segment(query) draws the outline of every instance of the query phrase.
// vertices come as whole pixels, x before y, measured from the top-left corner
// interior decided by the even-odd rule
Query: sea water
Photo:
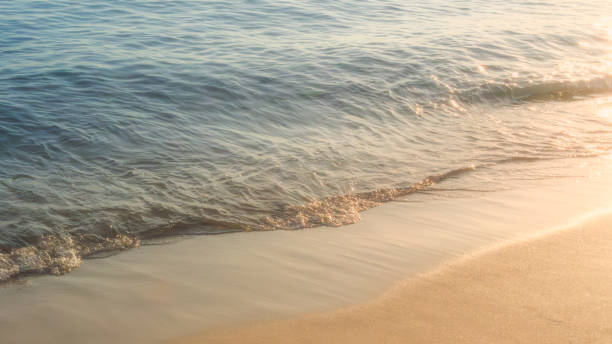
[[[478,193],[520,187],[531,180],[563,177],[555,167],[579,163],[580,159],[609,156],[612,149],[612,2],[601,0],[485,1],[481,0],[381,1],[206,1],[16,0],[0,2],[0,282],[23,273],[65,273],[77,266],[82,258],[101,252],[129,248],[153,237],[186,234],[205,234],[342,225],[358,221],[360,212],[388,201],[440,190]]]

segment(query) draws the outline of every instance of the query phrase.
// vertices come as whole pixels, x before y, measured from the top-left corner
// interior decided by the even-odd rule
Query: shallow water
[[[133,247],[143,238],[182,233],[220,233],[249,230],[290,229],[357,222],[360,211],[387,201],[440,186],[449,189],[484,191],[512,188],[532,179],[562,177],[552,168],[534,168],[532,162],[550,158],[563,165],[578,158],[611,154],[612,136],[612,21],[609,1],[431,1],[421,4],[399,1],[282,2],[140,1],[18,1],[0,3],[0,234],[0,281],[23,272],[67,272],[79,264],[80,258],[96,252]]]

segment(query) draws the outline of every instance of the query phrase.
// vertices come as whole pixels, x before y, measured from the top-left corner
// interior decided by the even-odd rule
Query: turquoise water
[[[249,230],[294,229],[323,225],[337,226],[358,221],[360,211],[415,192],[435,191],[437,184],[448,189],[488,191],[519,186],[522,180],[555,177],[554,171],[534,168],[532,162],[609,155],[612,148],[612,112],[604,111],[612,85],[612,5],[607,1],[431,1],[420,3],[401,1],[225,1],[15,1],[0,2],[0,280],[31,272],[63,273],[79,265],[80,258],[102,251],[133,247],[142,239],[183,233],[210,234]]]

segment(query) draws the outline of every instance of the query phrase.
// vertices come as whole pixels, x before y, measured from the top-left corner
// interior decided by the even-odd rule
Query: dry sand
[[[334,312],[308,316],[291,320],[258,324],[242,327],[209,331],[174,343],[556,343],[612,343],[612,215],[608,214],[553,234],[487,251],[447,265],[434,272],[404,282],[371,303]]]

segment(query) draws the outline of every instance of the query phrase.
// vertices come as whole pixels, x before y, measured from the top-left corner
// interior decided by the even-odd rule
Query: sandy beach
[[[612,214],[606,214],[588,220],[556,233],[490,250],[450,263],[431,273],[420,276],[399,284],[373,302],[339,311],[313,315],[285,321],[258,324],[245,327],[210,331],[193,337],[171,342],[176,344],[215,343],[610,343],[612,339],[612,264]]]
[[[399,343],[612,343],[612,0],[479,1],[475,0],[259,1],[196,1],[18,0],[0,2],[0,112],[0,344]]]

